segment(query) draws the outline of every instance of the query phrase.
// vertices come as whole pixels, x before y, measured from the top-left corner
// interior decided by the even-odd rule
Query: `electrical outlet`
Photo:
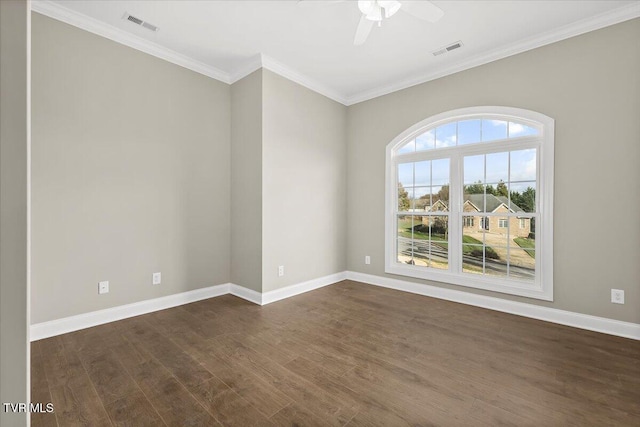
[[[624,304],[624,290],[615,289],[611,289],[611,302],[613,303],[620,304]]]
[[[161,273],[159,272],[155,273],[153,273],[152,278],[152,283],[153,285],[157,285],[161,284]]]
[[[109,281],[100,281],[99,284],[99,290],[98,288],[99,294],[104,294],[109,293]]]
[[[278,269],[278,277],[280,277],[284,276],[285,272],[284,274],[284,266],[279,266]]]
[[[370,256],[365,256],[365,264],[369,265],[371,264],[371,260]]]

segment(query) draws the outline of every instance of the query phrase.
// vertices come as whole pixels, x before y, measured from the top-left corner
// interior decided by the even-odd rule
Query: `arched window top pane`
[[[512,138],[526,136],[538,135],[539,133],[538,129],[521,123],[515,122],[509,122],[509,137]]]
[[[433,130],[429,130],[416,138],[416,151],[421,151],[435,148],[435,134]]]
[[[414,137],[403,145],[395,150],[395,154],[405,154],[435,149],[452,147],[485,142],[536,136],[541,136],[540,125],[532,123],[526,123],[517,119],[483,117],[474,116],[467,118],[463,118],[434,126]]]
[[[415,140],[412,139],[405,144],[401,147],[397,149],[396,153],[399,154],[412,153],[416,151],[415,148]]]

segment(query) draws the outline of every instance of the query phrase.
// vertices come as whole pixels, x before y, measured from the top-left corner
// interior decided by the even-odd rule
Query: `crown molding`
[[[640,17],[640,1],[604,13],[569,24],[546,33],[510,44],[427,74],[421,73],[395,83],[349,95],[344,94],[316,80],[311,78],[264,54],[257,54],[229,73],[127,32],[119,28],[74,11],[49,0],[33,0],[30,7],[34,11],[154,56],[225,83],[231,84],[245,77],[260,68],[264,68],[344,105],[349,106],[469,69],[540,47],[635,18]]]
[[[370,90],[363,91],[350,96],[346,97],[346,105],[349,106],[443,77],[524,52],[573,37],[632,19],[640,17],[640,1],[635,3],[566,25],[548,32],[497,48],[487,53],[476,56],[470,59],[433,72],[414,76],[392,84]]]
[[[258,54],[247,61],[230,76],[230,83],[232,84],[261,68],[266,69],[285,78],[346,106],[346,99],[342,94],[315,80],[295,70],[265,54]]]
[[[296,71],[284,64],[264,54],[262,56],[262,67],[305,87],[344,105],[349,105],[345,96],[336,90],[332,89],[316,80]]]
[[[229,74],[219,69],[179,53],[121,29],[65,7],[57,3],[47,0],[33,0],[31,4],[31,10],[68,24],[79,28],[148,54],[225,83],[230,83]]]
[[[259,69],[263,67],[262,62],[262,54],[257,54],[252,57],[239,67],[230,75],[230,79],[229,83],[232,84],[240,80],[254,72]]]
[[[90,32],[180,66],[228,84],[231,84],[245,77],[260,68],[265,68],[311,90],[345,105],[346,99],[343,95],[321,83],[294,70],[282,63],[264,54],[255,55],[231,73],[227,73],[221,70],[130,33],[122,29],[95,19],[84,14],[72,10],[50,0],[34,0],[31,4],[31,10],[40,13],[49,17]]]

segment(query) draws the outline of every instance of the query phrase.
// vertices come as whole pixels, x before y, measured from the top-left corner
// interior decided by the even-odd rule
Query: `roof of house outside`
[[[485,194],[465,194],[464,198],[465,202],[468,201],[474,205],[478,210],[480,212],[493,212],[501,205],[503,204],[509,208],[509,201],[507,197],[501,196],[497,196],[490,194],[486,194],[486,210],[483,211],[484,200]],[[524,212],[524,210],[514,203],[512,201],[510,207],[513,212]],[[425,206],[425,211],[431,211],[433,206],[434,206],[439,202],[448,207],[446,203],[442,200],[438,200],[431,206]]]
[[[485,212],[494,212],[502,203],[509,208],[509,201],[507,197],[501,196],[497,196],[490,194],[486,194],[486,208]],[[481,194],[469,194],[465,196],[465,201],[469,201],[475,205],[482,212],[483,200],[485,195]],[[512,201],[510,207],[513,212],[524,212],[524,210],[514,203]]]

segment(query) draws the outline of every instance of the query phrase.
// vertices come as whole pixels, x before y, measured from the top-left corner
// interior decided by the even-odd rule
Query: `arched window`
[[[554,120],[537,112],[505,107],[473,107],[443,113],[420,122],[396,137],[387,147],[386,212],[386,249],[385,272],[547,300],[553,300],[553,210]]]

